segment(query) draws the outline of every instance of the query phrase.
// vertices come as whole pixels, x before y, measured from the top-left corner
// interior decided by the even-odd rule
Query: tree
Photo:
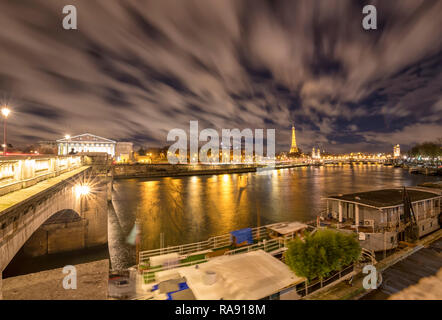
[[[412,149],[408,152],[409,156],[416,157],[421,156],[425,157],[436,158],[440,156],[442,156],[441,139],[437,139],[439,140],[436,142],[426,142],[419,144],[418,144],[411,148]]]
[[[147,155],[146,154],[146,150],[142,147],[141,146],[138,150],[138,155],[143,156]]]
[[[348,234],[338,231],[328,229],[324,229],[312,234],[307,234],[304,239],[297,238],[288,244],[288,249],[285,253],[285,259],[290,268],[299,276],[306,277],[309,281],[318,277],[322,278],[325,277],[332,272],[340,270],[344,267],[354,263],[359,257],[361,253],[361,248],[355,234]]]

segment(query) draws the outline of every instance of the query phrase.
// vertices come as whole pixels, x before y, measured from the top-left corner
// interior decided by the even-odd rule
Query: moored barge
[[[321,215],[320,222],[321,227],[332,227],[344,231],[357,233],[362,247],[369,250],[382,251],[397,248],[400,242],[418,239],[440,228],[439,219],[441,212],[441,206],[442,190],[416,187],[412,188],[393,188],[326,197],[327,211]]]

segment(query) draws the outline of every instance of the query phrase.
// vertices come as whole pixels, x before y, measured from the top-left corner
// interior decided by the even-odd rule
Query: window
[[[424,224],[422,227],[422,231],[424,231]]]

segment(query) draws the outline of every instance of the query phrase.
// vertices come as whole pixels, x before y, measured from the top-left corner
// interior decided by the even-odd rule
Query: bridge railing
[[[44,192],[40,192],[30,196],[14,205],[13,205],[2,210],[0,216],[0,246],[4,239],[18,231],[22,225],[34,220],[36,217],[33,213],[37,204],[40,205],[43,203],[49,205],[54,195],[62,195],[64,199],[71,197],[74,195],[71,188],[77,178],[76,174],[53,185],[46,188]],[[90,167],[80,173],[83,174],[90,172]]]
[[[82,162],[81,156],[49,156],[43,157],[0,157],[0,196],[32,185],[38,182],[58,175],[65,172],[72,170],[81,166]]]

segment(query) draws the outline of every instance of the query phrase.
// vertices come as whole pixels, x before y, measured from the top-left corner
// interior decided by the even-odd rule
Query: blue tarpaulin
[[[230,232],[231,236],[232,234],[232,238],[235,237],[236,239],[236,244],[240,244],[247,240],[248,244],[252,244],[253,242],[252,229],[250,228],[245,228],[243,229],[242,229]]]

